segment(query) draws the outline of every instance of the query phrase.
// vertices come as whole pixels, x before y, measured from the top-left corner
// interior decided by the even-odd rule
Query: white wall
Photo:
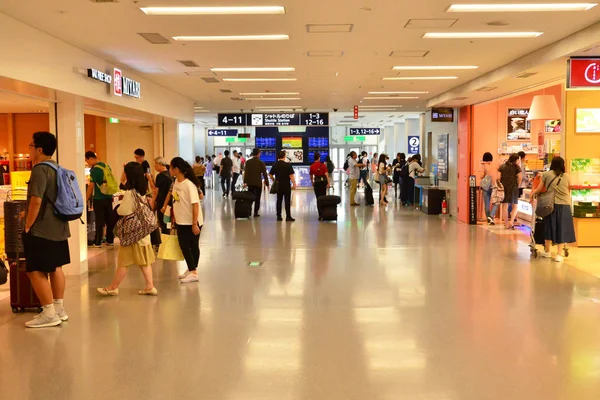
[[[448,169],[448,182],[442,181],[439,182],[440,188],[450,189],[450,195],[448,200],[450,215],[457,216],[457,184],[458,162],[458,125],[457,121],[458,111],[454,110],[455,122],[451,123],[431,122],[431,111],[428,111],[425,116],[425,137],[428,132],[432,132],[432,159],[430,163],[437,164],[437,143],[438,135],[445,134],[449,134]]]
[[[102,101],[184,121],[194,121],[193,100],[156,84],[124,68],[122,70],[124,75],[141,83],[141,98],[120,97],[109,94],[109,85],[87,78],[87,69],[92,68],[105,72],[112,71],[115,66],[102,59],[66,43],[4,14],[0,13],[0,49],[2,49],[2,60],[0,64],[0,76],[19,80],[80,96]]]
[[[194,134],[194,124],[179,122],[178,125],[178,146],[179,156],[190,163],[193,163],[196,155],[195,153]]]
[[[111,167],[116,177],[119,178],[123,169],[123,165],[129,162],[135,161],[133,152],[138,148],[142,148],[146,153],[146,158],[152,167],[153,161],[157,154],[154,147],[154,133],[153,129],[142,129],[138,126],[121,122],[118,124],[107,124],[106,129],[106,138],[109,151],[107,151],[107,162]]]

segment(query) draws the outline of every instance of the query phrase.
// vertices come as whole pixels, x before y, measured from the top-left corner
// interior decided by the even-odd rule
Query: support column
[[[165,118],[164,121],[164,157],[169,163],[174,157],[179,156],[178,147],[178,124],[176,120]]]
[[[397,151],[398,145],[395,140],[395,132],[393,126],[387,126],[384,128],[385,142],[385,152],[390,158],[390,160],[393,160]]]
[[[58,140],[58,147],[56,158],[60,165],[75,172],[79,183],[81,192],[85,194],[85,163],[84,110],[82,98],[59,92],[56,115],[56,126],[51,120],[50,131],[54,130]],[[84,212],[83,219],[85,224],[81,224],[79,220],[70,222],[71,237],[69,241],[71,264],[63,268],[66,275],[79,275],[88,272],[87,231],[87,217]],[[55,112],[51,111],[51,118]]]
[[[405,124],[405,136],[403,145],[406,150],[407,157],[408,155],[408,136],[419,136],[422,144],[421,129],[421,123],[420,119],[406,119]]]
[[[407,144],[406,133],[405,122],[402,123],[396,123],[394,126],[394,134],[396,146],[396,152],[407,153]]]

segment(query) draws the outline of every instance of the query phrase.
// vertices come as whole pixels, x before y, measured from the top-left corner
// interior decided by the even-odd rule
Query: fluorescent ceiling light
[[[419,76],[417,77],[383,77],[382,80],[396,81],[397,80],[451,80],[456,79],[459,77],[453,76]]]
[[[383,97],[379,96],[376,96],[372,97],[365,97],[362,99],[367,100],[390,100],[403,99],[401,100],[408,99],[418,99],[418,97],[407,97],[391,96]]]
[[[362,106],[363,105],[359,106],[359,110],[362,108],[373,108],[371,109],[380,108],[395,108],[404,107],[401,105],[368,105]]]
[[[177,36],[173,37],[174,40],[179,41],[268,41],[285,40],[289,40],[289,36],[285,34],[276,34],[272,35],[243,35],[221,36]]]
[[[543,32],[435,32],[433,33],[426,33],[422,38],[441,39],[477,39],[500,38],[536,38],[543,34]]]
[[[289,96],[298,95],[301,93],[297,92],[265,92],[261,93],[239,93],[241,97],[242,96]]]
[[[466,70],[477,69],[479,66],[395,66],[391,69],[396,70]]]
[[[402,94],[427,94],[430,92],[424,91],[389,91],[387,92],[368,92],[368,94],[375,95],[383,95]]]
[[[258,106],[254,108],[259,109],[266,109],[264,110],[273,109],[279,110],[282,109],[300,109],[304,107],[298,105],[298,106],[285,105],[283,106]]]
[[[294,78],[223,78],[222,80],[226,82],[284,82],[295,81],[298,79]]]
[[[287,98],[247,98],[244,100],[251,101],[290,101],[301,100],[301,98],[297,97],[291,97]]]
[[[146,15],[244,15],[277,14],[285,14],[285,8],[282,6],[248,6],[246,7],[146,7],[140,8]]]
[[[296,68],[288,67],[277,67],[271,68],[267,67],[265,68],[211,68],[210,70],[214,72],[294,72]]]
[[[586,11],[596,6],[599,3],[541,3],[537,4],[533,3],[522,3],[518,4],[455,4],[451,5],[447,12],[536,12],[559,11]]]

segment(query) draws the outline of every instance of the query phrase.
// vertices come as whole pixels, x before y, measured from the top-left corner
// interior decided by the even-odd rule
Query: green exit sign
[[[366,137],[364,136],[356,136],[356,141],[364,142],[366,139]]]
[[[235,143],[237,138],[233,137],[227,137],[226,139],[226,143]]]
[[[363,142],[367,139],[366,138],[365,136],[345,136],[344,140],[346,141],[344,142]]]
[[[247,142],[247,138],[238,138],[237,141],[241,143],[243,143]]]
[[[109,123],[116,124],[117,124],[121,121],[117,118],[109,118]]]

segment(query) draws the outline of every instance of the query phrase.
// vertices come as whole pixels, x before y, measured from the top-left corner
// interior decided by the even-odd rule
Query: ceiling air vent
[[[205,81],[207,83],[219,83],[219,80],[213,77],[202,77],[201,79]]]
[[[199,67],[199,65],[193,61],[191,60],[178,60],[176,61],[187,67],[191,68],[194,67]]]
[[[462,101],[468,99],[468,97],[455,97],[457,98],[453,98],[452,101]]]
[[[539,74],[536,72],[526,72],[515,76],[515,78],[522,79],[528,78],[530,77]]]
[[[451,28],[459,19],[409,19],[404,28],[426,29],[429,28]]]
[[[219,90],[223,93],[232,93],[232,91],[228,89],[221,89]]]
[[[429,53],[429,51],[423,50],[394,50],[388,55],[391,57],[408,57],[421,58],[426,57]]]
[[[490,92],[497,89],[497,87],[483,87],[481,88],[476,90],[476,91],[483,92]]]
[[[104,3],[117,3],[120,1],[118,0],[89,0],[93,3],[101,4]]]
[[[231,100],[236,101],[242,101],[243,99],[244,98],[236,97],[231,97]]]
[[[305,54],[309,57],[341,57],[344,55],[344,51],[309,51]]]
[[[354,24],[307,24],[306,29],[307,33],[351,33],[353,30]]]
[[[170,44],[170,41],[166,38],[158,33],[138,33],[138,35],[139,35],[152,44]]]

